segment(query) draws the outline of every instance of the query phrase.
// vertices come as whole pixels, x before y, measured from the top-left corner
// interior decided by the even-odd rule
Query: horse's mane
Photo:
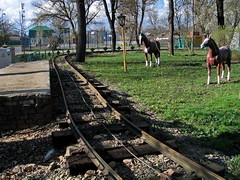
[[[142,38],[142,42],[143,40],[145,44],[148,48],[150,46],[150,42],[149,39],[144,35],[146,34],[141,33]]]
[[[217,55],[219,54],[219,49],[215,41],[211,38],[208,39],[211,40],[211,41],[213,45],[213,47]]]

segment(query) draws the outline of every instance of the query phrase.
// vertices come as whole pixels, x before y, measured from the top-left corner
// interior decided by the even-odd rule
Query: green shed
[[[29,30],[29,38],[35,38],[40,35],[42,35],[40,36],[44,38],[48,37],[52,37],[52,33],[54,33],[54,30],[46,26],[37,26]]]

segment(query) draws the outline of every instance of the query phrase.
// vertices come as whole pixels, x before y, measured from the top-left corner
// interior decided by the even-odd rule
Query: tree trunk
[[[116,13],[116,9],[117,7],[116,3],[118,2],[114,1],[111,1],[111,14],[112,18],[110,17],[110,13],[108,9],[108,6],[106,0],[103,0],[103,4],[105,9],[105,13],[106,15],[110,26],[112,38],[112,52],[115,52],[116,48],[116,35],[115,26],[115,22],[116,16],[115,18]]]
[[[192,0],[192,32],[191,45],[192,43],[191,52],[193,56],[194,54],[194,40],[195,36],[194,38],[195,26],[195,0]]]
[[[76,51],[76,56],[77,62],[85,62],[86,46],[86,24],[85,13],[85,9],[84,0],[77,0],[76,2],[77,6],[77,10],[78,14],[77,18],[78,20],[78,33],[76,41],[77,42]]]
[[[112,41],[112,52],[115,52],[116,48],[116,34],[115,27],[111,29]]]
[[[217,15],[218,25],[223,28],[224,28],[224,0],[216,0],[217,10]]]
[[[169,53],[170,55],[174,55],[174,45],[173,41],[174,25],[174,7],[173,0],[169,0],[169,14],[168,18],[169,26],[170,33],[169,46]]]

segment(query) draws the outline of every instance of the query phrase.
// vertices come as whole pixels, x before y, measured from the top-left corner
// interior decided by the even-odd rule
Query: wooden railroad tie
[[[72,131],[68,129],[67,130],[57,131],[52,132],[52,137],[53,145],[54,147],[59,148],[64,147],[76,142],[76,140]],[[88,128],[80,129],[80,131],[84,134],[89,134],[89,132],[91,132],[93,136],[95,134],[100,134],[106,132],[104,128],[94,127],[90,127]],[[106,125],[111,132],[117,132],[126,131],[127,129],[126,127],[121,124],[110,124]],[[149,124],[145,122],[140,122],[136,123],[141,129],[149,129]]]
[[[74,149],[73,148],[73,152],[66,154],[71,155],[66,157],[66,161],[70,171],[71,176],[72,175],[76,175],[80,173],[85,173],[87,170],[92,169],[96,169],[95,165],[92,162],[87,156],[86,154],[80,153],[74,153]],[[97,150],[101,157],[104,157],[104,160],[108,163],[112,162],[113,161],[120,161],[124,159],[131,158],[133,157],[125,148],[121,147],[117,148],[116,148],[104,150]],[[149,154],[158,154],[159,152],[147,144],[141,144],[143,145],[134,146],[130,146],[127,148],[137,156],[143,156]]]

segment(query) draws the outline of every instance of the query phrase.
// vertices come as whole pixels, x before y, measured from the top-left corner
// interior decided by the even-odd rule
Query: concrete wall
[[[0,48],[0,68],[3,68],[11,64],[13,59],[15,55],[15,51],[14,48]]]
[[[0,130],[10,130],[23,129],[31,127],[37,125],[43,125],[48,123],[52,121],[53,120],[52,109],[52,105],[51,96],[49,95],[28,95],[24,96],[16,96],[10,97],[4,96],[0,96]]]

